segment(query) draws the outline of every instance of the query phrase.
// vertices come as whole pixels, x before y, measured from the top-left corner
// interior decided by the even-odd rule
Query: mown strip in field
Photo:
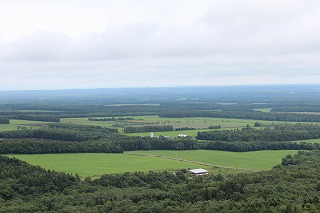
[[[258,170],[266,170],[270,169],[274,166],[281,163],[282,158],[288,155],[293,155],[298,152],[295,150],[270,150],[250,152],[229,152],[209,150],[188,150],[184,151],[158,150],[154,150],[150,151],[141,151],[129,152],[131,153],[142,154],[146,154],[154,156],[162,156],[188,160],[207,163],[209,164],[228,167],[247,169]]]
[[[109,173],[119,173],[141,171],[146,171],[175,170],[185,168],[194,168],[198,166],[196,164],[152,157],[153,156],[140,156],[125,154],[116,154],[94,153],[74,153],[72,154],[46,154],[24,155],[7,155],[10,157],[14,157],[27,162],[33,165],[38,165],[46,169],[65,172],[67,173],[78,174],[83,177],[88,176],[98,176]]]
[[[90,153],[56,154],[15,155],[7,155],[27,162],[33,165],[38,165],[44,168],[74,174],[78,173],[81,177],[92,176],[100,176],[104,174],[143,171],[154,171],[173,170],[193,168],[205,168],[214,173],[234,173],[250,171],[271,169],[275,165],[281,163],[281,159],[287,155],[293,155],[297,152],[296,150],[274,151],[263,151],[239,153],[219,151],[203,150],[181,151],[160,151],[141,151],[127,152],[123,154]]]

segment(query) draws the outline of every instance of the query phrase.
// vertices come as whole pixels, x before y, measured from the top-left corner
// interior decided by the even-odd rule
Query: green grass
[[[78,174],[82,177],[96,177],[105,174],[130,172],[141,171],[160,171],[167,170],[172,171],[180,169],[197,168],[203,168],[208,169],[211,173],[216,174],[220,173],[225,174],[244,172],[248,172],[251,170],[266,170],[270,169],[274,166],[281,163],[281,159],[287,155],[293,155],[297,152],[296,150],[274,151],[244,152],[240,153],[219,151],[203,150],[173,151],[167,151],[158,150],[154,151],[137,151],[127,152],[123,154],[95,153],[49,154],[19,155],[6,155],[11,157],[15,157],[34,165],[38,165],[44,168],[74,174]],[[180,160],[189,160],[197,162],[186,162]],[[206,163],[211,165],[204,165],[199,163]],[[167,159],[171,157],[178,159]]]
[[[257,108],[259,109],[254,109],[255,111],[266,112],[271,112],[272,108]]]
[[[146,154],[179,158],[189,160],[191,160],[208,163],[215,165],[230,167],[249,169],[260,170],[266,170],[270,169],[274,166],[281,163],[282,158],[289,154],[292,155],[296,154],[298,152],[295,150],[271,150],[251,152],[229,152],[209,150],[169,151],[156,150],[154,151],[136,151],[132,153]]]
[[[185,168],[198,168],[197,164],[166,159],[147,156],[142,156],[127,154],[91,153],[76,153],[71,154],[46,154],[24,155],[8,155],[6,156],[14,157],[27,162],[33,165],[38,165],[44,168],[74,174],[78,173],[81,177],[92,176],[99,176],[110,173],[119,173],[139,171],[150,171],[175,170]]]
[[[38,128],[40,126],[45,125],[51,122],[32,121],[26,120],[15,120],[11,119],[10,122],[10,124],[0,124],[0,131],[8,131],[17,130],[18,128],[18,126],[23,126],[28,128]]]
[[[301,140],[291,141],[293,142],[297,142],[297,143],[301,142],[312,143],[320,143],[320,139],[310,139],[306,140]]]

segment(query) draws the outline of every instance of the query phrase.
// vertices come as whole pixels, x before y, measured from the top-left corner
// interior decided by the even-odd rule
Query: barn
[[[200,168],[198,169],[189,170],[189,172],[191,172],[193,174],[197,176],[202,175],[207,175],[208,173],[208,171],[204,169]]]

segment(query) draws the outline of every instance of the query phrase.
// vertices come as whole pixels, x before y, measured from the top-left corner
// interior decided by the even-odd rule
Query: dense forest
[[[240,129],[207,131],[201,132],[199,131],[196,138],[200,140],[213,140],[230,142],[241,141],[281,141],[304,140],[318,138],[320,138],[320,125],[316,124],[305,124],[299,123],[295,124],[286,123],[282,124],[276,124],[270,125],[261,129],[256,129],[248,127]]]
[[[79,212],[203,212],[263,212],[268,213],[277,212],[319,212],[320,208],[319,202],[320,180],[318,172],[320,168],[320,153],[315,151],[311,152],[300,152],[294,156],[286,156],[282,161],[282,165],[275,166],[271,171],[248,173],[226,176],[212,174],[208,176],[198,177],[192,177],[184,169],[173,173],[166,172],[132,173],[106,175],[94,180],[88,178],[82,181],[76,176],[42,169],[28,164],[19,160],[0,156],[1,171],[0,176],[0,212],[36,212],[40,211]]]

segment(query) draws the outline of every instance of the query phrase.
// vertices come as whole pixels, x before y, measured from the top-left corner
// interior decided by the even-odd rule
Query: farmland
[[[293,155],[297,152],[293,150],[279,151],[265,151],[238,153],[218,151],[198,150],[193,151],[142,151],[126,152],[122,154],[84,153],[74,154],[57,154],[23,155],[8,155],[25,161],[33,165],[39,165],[44,168],[57,171],[61,171],[74,174],[78,173],[81,177],[92,176],[101,176],[102,174],[119,173],[141,171],[155,171],[172,170],[204,167],[213,173],[231,173],[248,171],[253,170],[267,170],[280,163],[282,158],[287,155]],[[204,163],[209,165],[199,164]]]
[[[105,95],[102,91],[86,92],[82,91],[80,95],[59,96],[59,91],[53,96],[47,93],[46,99],[33,99],[26,103],[19,100],[15,103],[0,105],[0,153],[1,181],[0,200],[1,207],[5,206],[5,212],[19,210],[25,212],[126,212],[196,212],[200,209],[217,212],[289,212],[293,209],[297,212],[319,212],[319,200],[320,136],[319,96],[304,92],[288,97],[292,88],[281,93],[281,87],[270,92],[259,92],[250,87],[248,91],[239,88],[224,92],[212,90],[175,91],[171,88],[159,93],[155,92],[117,93],[113,91]],[[187,169],[203,168],[209,170],[209,175],[198,177],[187,172]],[[137,136],[149,136],[151,131],[156,136],[172,136],[170,137],[133,137]],[[193,137],[177,137],[179,134],[186,134]]]
[[[266,170],[270,169],[274,166],[281,163],[282,158],[287,155],[293,155],[298,152],[295,150],[276,150],[278,151],[271,150],[251,152],[230,152],[207,150],[197,150],[189,151],[191,150],[181,151],[170,151],[155,150],[151,151],[136,151],[132,153],[151,155],[149,156],[163,156],[176,158],[194,161],[200,162],[204,162],[209,164],[228,167],[248,169],[259,170]]]
[[[155,125],[170,125],[176,128],[188,127],[189,128],[194,128],[197,130],[183,130],[177,131],[155,132],[153,136],[167,136],[176,137],[180,134],[187,134],[193,137],[196,135],[199,130],[204,131],[210,131],[209,126],[213,125],[220,125],[222,130],[223,129],[243,128],[247,125],[253,126],[256,120],[244,119],[237,119],[215,118],[198,117],[184,118],[163,118],[156,116],[130,116],[135,120],[115,121],[91,121],[86,118],[62,118],[61,123],[77,124],[86,125],[90,125],[106,127],[119,126],[119,125],[126,126],[132,126]],[[129,133],[126,135],[135,136],[149,136],[150,134],[148,131],[143,133]],[[260,123],[265,124],[270,124],[275,122],[269,121],[259,121]],[[117,127],[119,132],[123,132],[121,127]]]

